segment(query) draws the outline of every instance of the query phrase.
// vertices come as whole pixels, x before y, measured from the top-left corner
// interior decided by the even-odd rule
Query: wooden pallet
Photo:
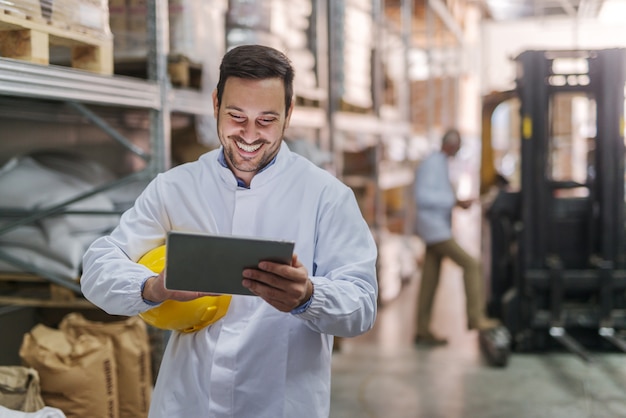
[[[167,70],[172,86],[182,88],[188,88],[196,90],[200,90],[202,81],[202,64],[194,62],[182,55],[178,54],[168,55]],[[148,78],[147,71],[148,65],[146,57],[116,57],[114,60],[114,74],[142,78]]]
[[[168,72],[172,85],[178,87],[190,87],[196,89],[201,89],[202,75],[202,64],[194,62],[185,56],[179,54],[177,55],[170,55],[168,58]]]
[[[321,104],[319,99],[314,99],[296,95],[295,100],[295,105],[301,107],[321,108]]]
[[[67,47],[71,49],[71,67],[105,75],[113,75],[113,39],[103,39],[94,34],[79,30],[63,27],[39,17],[31,17],[0,8],[0,56],[3,57],[22,60],[34,63],[47,65],[50,61],[50,46],[57,46]]]
[[[372,108],[368,108],[357,106],[345,101],[346,100],[342,99],[340,100],[339,109],[341,111],[354,113],[361,114],[372,114],[373,110]]]
[[[55,308],[90,309],[97,307],[82,297],[76,294],[71,290],[59,285],[52,283],[41,277],[26,273],[0,273],[0,305],[25,306],[32,307]]]

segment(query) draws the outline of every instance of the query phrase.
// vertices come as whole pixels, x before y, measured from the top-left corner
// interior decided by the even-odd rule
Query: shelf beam
[[[162,110],[160,91],[156,81],[145,80],[126,76],[104,76],[55,65],[45,66],[12,59],[0,58],[0,95],[6,96],[79,102],[90,104]],[[185,89],[169,89],[168,96],[172,111],[200,115],[213,115],[211,94]]]
[[[129,77],[105,76],[54,65],[45,66],[6,58],[0,58],[0,95],[27,97],[40,99],[69,100],[95,104],[112,105],[124,107],[135,107],[156,109],[160,108],[159,98],[158,94],[159,90],[155,82],[133,79]]]

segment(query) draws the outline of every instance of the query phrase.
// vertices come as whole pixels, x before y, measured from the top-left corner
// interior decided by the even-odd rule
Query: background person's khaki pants
[[[466,309],[469,329],[480,328],[486,321],[482,274],[480,262],[460,247],[454,239],[426,246],[423,270],[419,289],[417,313],[417,335],[422,336],[429,335],[433,303],[440,277],[441,264],[444,257],[448,257],[462,268],[466,300]]]

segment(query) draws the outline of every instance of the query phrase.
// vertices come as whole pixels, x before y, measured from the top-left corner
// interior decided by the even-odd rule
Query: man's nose
[[[259,135],[256,124],[254,120],[247,120],[242,126],[240,136],[247,142],[253,142],[258,139]]]

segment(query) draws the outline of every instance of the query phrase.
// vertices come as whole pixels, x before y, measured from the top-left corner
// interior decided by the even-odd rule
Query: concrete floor
[[[464,296],[460,268],[449,262],[444,264],[440,288],[436,297],[433,329],[450,340],[447,346],[433,348],[415,347],[412,341],[419,274],[404,286],[399,297],[380,308],[376,324],[373,330],[359,337],[341,340],[340,349],[333,355],[331,418],[567,418],[609,418],[626,417],[626,353],[593,353],[593,362],[587,363],[564,349],[535,354],[512,353],[506,368],[492,367],[486,363],[479,349],[476,331],[465,330]]]

